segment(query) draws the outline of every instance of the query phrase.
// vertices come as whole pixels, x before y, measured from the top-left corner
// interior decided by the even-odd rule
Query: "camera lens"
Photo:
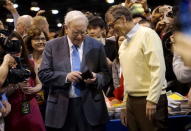
[[[167,17],[169,17],[173,18],[174,16],[173,12],[168,12]]]

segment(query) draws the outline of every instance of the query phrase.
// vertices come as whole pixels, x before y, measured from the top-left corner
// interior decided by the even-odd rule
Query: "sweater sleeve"
[[[152,30],[148,32],[147,33],[147,38],[145,42],[145,47],[144,52],[146,59],[147,62],[150,70],[151,83],[150,85],[148,94],[146,100],[154,103],[158,103],[159,98],[161,94],[162,88],[166,85],[165,82],[166,82],[165,77],[165,73],[166,69],[165,65],[163,52],[162,45],[161,41],[159,37],[156,33],[156,32]]]

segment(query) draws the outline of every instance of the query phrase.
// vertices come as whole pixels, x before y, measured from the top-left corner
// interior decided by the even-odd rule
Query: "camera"
[[[0,30],[0,45],[6,54],[8,53],[12,54],[13,53],[19,53],[21,50],[21,41],[17,40],[9,40],[7,36],[11,35],[9,34],[11,33],[7,30]],[[2,37],[3,36],[5,37]]]
[[[5,51],[7,53],[11,53],[9,54],[14,53],[19,53],[21,50],[21,42],[18,40],[8,40],[7,38],[1,37],[0,38],[0,44]]]
[[[6,0],[0,0],[0,7],[4,7],[2,6],[6,5]]]
[[[18,57],[14,57],[17,63],[17,64],[16,68],[10,68],[6,79],[3,85],[3,87],[7,86],[9,84],[16,84],[20,82],[22,82],[29,78],[31,75],[31,71],[28,69],[27,68],[24,63],[23,65],[22,63],[23,59],[22,59]]]
[[[17,63],[17,64],[16,68],[11,68],[9,71],[7,78],[5,82],[5,84],[16,84],[20,82],[24,81],[31,76],[31,71],[27,69],[25,65],[21,63],[22,59],[21,58],[15,57],[15,59]]]
[[[24,59],[23,59],[19,57],[15,57],[13,56],[16,62],[17,63],[16,68],[10,68],[8,74],[7,79],[5,81],[3,86],[5,86],[9,84],[16,84],[25,80],[31,76],[31,71],[28,69],[27,68],[26,64],[22,64],[24,63]],[[5,55],[9,53],[9,54],[13,54],[17,53],[16,54],[21,52],[21,46],[22,48],[21,44],[22,44],[20,40],[11,40],[7,38],[9,37],[0,37],[0,45],[2,49],[0,52],[1,61],[3,61],[4,54]],[[5,32],[2,33],[0,30],[0,33],[5,34]]]

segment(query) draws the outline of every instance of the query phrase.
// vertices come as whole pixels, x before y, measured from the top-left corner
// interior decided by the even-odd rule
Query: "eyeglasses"
[[[112,23],[108,24],[108,28],[113,28],[118,19],[120,19],[120,17],[117,17]]]
[[[44,37],[40,38],[34,38],[31,40],[38,41],[46,41],[46,38]]]
[[[74,31],[69,27],[68,29],[70,30],[71,34],[75,37],[79,35],[84,36],[88,33],[85,31]]]
[[[75,36],[82,35],[82,36],[86,35],[86,31],[80,31],[74,32],[73,30],[72,35]]]

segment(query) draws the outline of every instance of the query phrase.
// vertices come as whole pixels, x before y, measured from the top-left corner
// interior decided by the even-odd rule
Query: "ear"
[[[63,25],[63,29],[67,30],[68,28],[68,26],[64,24]]]
[[[123,23],[126,23],[127,21],[125,17],[125,16],[122,15],[120,18]]]
[[[68,30],[68,26],[64,24],[63,25],[63,30],[66,34]]]

